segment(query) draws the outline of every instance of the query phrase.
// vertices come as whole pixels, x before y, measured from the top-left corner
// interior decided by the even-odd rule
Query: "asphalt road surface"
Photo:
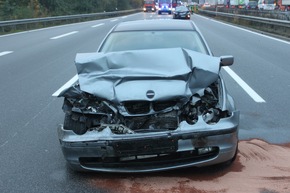
[[[158,19],[172,19],[171,15],[158,15],[154,13],[138,13],[129,16],[99,20],[44,29],[8,35],[0,36],[0,189],[0,193],[13,192],[97,192],[101,193],[138,192],[191,192],[261,192],[290,192],[290,123],[289,118],[290,96],[290,42],[277,39],[193,14],[192,19],[200,29],[215,55],[232,55],[236,58],[234,65],[221,70],[228,89],[234,98],[238,109],[241,111],[239,153],[237,159],[231,167],[218,167],[196,168],[149,174],[130,174],[74,173],[67,167],[59,145],[56,129],[58,124],[63,122],[64,115],[61,109],[63,99],[52,96],[58,89],[74,77],[76,73],[74,58],[76,53],[96,51],[101,41],[108,32],[116,23],[129,20]]]

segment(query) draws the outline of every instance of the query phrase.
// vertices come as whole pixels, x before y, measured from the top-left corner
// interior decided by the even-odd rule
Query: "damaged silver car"
[[[111,30],[102,43],[98,52],[77,54],[75,61],[78,77],[78,81],[68,88],[63,90],[58,96],[64,98],[63,110],[65,114],[64,124],[60,125],[58,129],[58,134],[63,153],[67,161],[72,168],[79,171],[124,172],[149,172],[196,166],[199,167],[234,161],[238,149],[238,135],[239,113],[235,108],[232,97],[228,94],[223,80],[220,74],[221,67],[233,64],[233,56],[214,57],[200,32],[192,21],[158,20],[143,20],[119,23]]]

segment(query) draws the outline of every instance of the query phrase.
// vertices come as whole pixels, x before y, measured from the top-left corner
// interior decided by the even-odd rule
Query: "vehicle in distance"
[[[144,0],[143,11],[146,12],[155,12],[156,11],[156,7],[155,0]]]
[[[258,9],[258,5],[257,1],[249,1],[247,5],[246,4],[246,9]]]
[[[278,9],[282,11],[290,11],[290,0],[278,0],[276,1],[277,5],[276,3],[277,10]]]
[[[261,10],[274,10],[275,8],[275,0],[258,0],[258,9]]]
[[[166,13],[171,14],[172,12],[173,7],[172,0],[158,0],[158,13],[159,15],[163,13]]]
[[[202,6],[202,8],[208,8],[212,6],[208,3],[210,2],[205,2]]]
[[[191,15],[191,13],[189,9],[185,6],[178,6],[173,13],[173,19],[190,19]]]
[[[75,61],[78,75],[78,81],[68,88],[61,91],[58,97],[64,97],[63,110],[65,114],[64,124],[58,126],[58,136],[64,156],[71,167],[78,171],[125,172],[150,172],[196,166],[198,167],[234,161],[238,148],[238,135],[239,113],[235,108],[232,97],[228,93],[220,73],[221,66],[230,66],[233,62],[233,56],[214,57],[203,37],[193,22],[188,20],[143,20],[118,23],[108,34],[100,46],[98,52],[77,54]]]

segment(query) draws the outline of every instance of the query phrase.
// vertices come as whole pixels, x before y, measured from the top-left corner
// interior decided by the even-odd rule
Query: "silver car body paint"
[[[95,96],[117,103],[124,101],[137,100],[167,100],[175,98],[184,98],[186,102],[193,94],[206,87],[217,80],[220,67],[220,58],[199,53],[194,51],[177,48],[172,48],[168,49],[140,50],[105,53],[91,53],[77,54],[75,61],[79,78],[80,89]],[[154,91],[154,97],[148,97],[146,93],[149,91]]]
[[[239,112],[235,108],[233,99],[227,92],[224,82],[220,74],[220,67],[233,64],[233,57],[213,57],[209,48],[197,28],[192,21],[153,20],[137,21],[120,23],[111,30],[108,35],[117,32],[140,30],[141,32],[148,29],[155,31],[161,30],[194,31],[198,33],[208,51],[204,54],[190,50],[179,48],[150,49],[146,50],[131,50],[102,53],[102,45],[97,53],[89,53],[77,54],[75,61],[78,75],[78,81],[70,87],[61,92],[57,97],[64,97],[63,109],[66,115],[64,123],[58,126],[58,136],[64,156],[68,163],[74,170],[87,171],[116,172],[153,172],[193,166],[201,167],[230,161],[234,159],[238,148],[238,136]],[[83,131],[77,134],[79,128],[85,124],[89,126]],[[67,116],[72,124],[66,124]],[[108,44],[119,44],[116,41]]]

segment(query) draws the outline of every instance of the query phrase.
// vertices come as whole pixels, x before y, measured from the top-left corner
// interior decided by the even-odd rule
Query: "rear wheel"
[[[64,123],[64,129],[67,130],[71,130],[75,132],[76,134],[80,135],[84,134],[87,130],[86,125],[84,122],[80,122],[79,119],[79,118],[76,120],[71,117],[73,116],[67,113],[65,114]]]

